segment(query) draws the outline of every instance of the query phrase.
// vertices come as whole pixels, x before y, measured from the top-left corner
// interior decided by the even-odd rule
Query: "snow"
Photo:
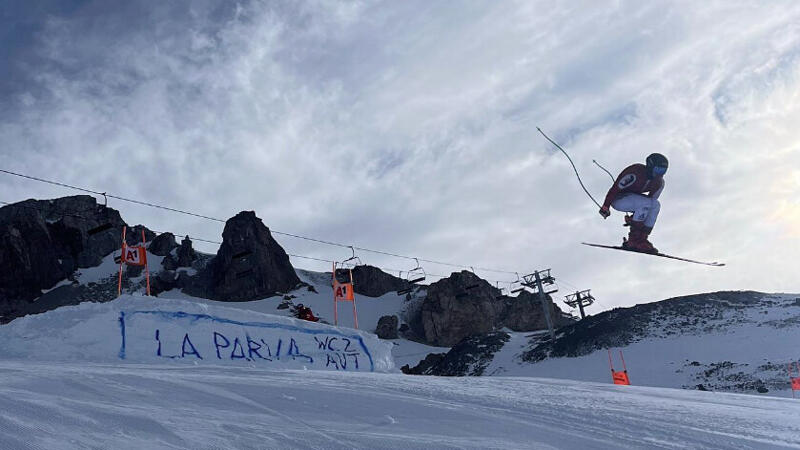
[[[96,283],[111,276],[117,275],[119,268],[119,263],[115,263],[114,258],[115,252],[104,257],[100,265],[89,268],[82,268],[75,272],[75,278],[82,284]],[[150,265],[152,273],[156,267],[160,270],[160,267]],[[152,256],[148,252],[148,257]]]
[[[169,301],[133,295],[123,295],[117,300],[106,303],[84,303],[17,319],[0,328],[0,339],[4,344],[0,351],[0,359],[11,360],[156,363],[176,364],[249,366],[282,369],[293,368],[323,370],[363,371],[395,371],[390,344],[380,340],[375,335],[355,330],[219,306],[210,307],[189,301],[173,300]]]
[[[786,363],[800,359],[796,345],[800,340],[800,307],[795,300],[799,295],[786,295],[765,297],[764,306],[741,309],[730,308],[715,321],[697,325],[695,330],[683,326],[681,334],[674,334],[671,322],[682,319],[670,318],[652,325],[646,338],[622,348],[632,384],[660,387],[694,388],[699,384],[706,385],[722,378],[780,380],[780,385],[769,385],[768,395],[791,397]],[[511,333],[511,339],[496,356],[484,372],[489,375],[548,377],[607,383],[611,377],[607,350],[599,350],[585,356],[568,358],[551,358],[533,364],[522,362],[518,357],[529,347],[529,333]],[[613,353],[615,369],[621,370],[618,348]],[[704,375],[705,370],[713,373],[710,377]]]
[[[311,308],[315,315],[330,323],[334,322],[333,290],[331,285],[330,274],[297,270],[297,274],[302,281],[313,286],[316,292],[309,291],[306,287],[291,291],[293,305],[302,304]],[[380,317],[387,315],[398,315],[403,323],[405,310],[409,305],[404,296],[398,296],[394,291],[379,297],[372,298],[356,294],[356,308],[360,329],[373,333]],[[291,317],[290,309],[276,309],[284,298],[279,296],[244,302],[223,302],[191,297],[177,290],[161,293],[159,299],[182,299],[213,307],[220,306],[282,316]],[[399,338],[389,341],[393,343],[392,352],[397,368],[407,364],[413,367],[430,353],[446,353],[450,348],[432,346]],[[339,326],[354,327],[352,307],[349,303],[339,302]]]
[[[340,327],[292,319],[286,309],[278,309],[282,296],[242,303],[198,300],[175,291],[154,298],[127,294],[109,303],[84,303],[17,319],[0,328],[0,449],[294,449],[372,449],[395,448],[425,449],[620,448],[800,448],[800,399],[648,387],[641,384],[672,386],[686,378],[673,375],[676,361],[702,356],[720,358],[744,354],[768,358],[787,354],[781,345],[797,340],[796,326],[770,327],[762,324],[792,320],[793,309],[740,313],[760,322],[715,329],[714,333],[673,336],[664,329],[624,349],[634,386],[612,386],[605,351],[581,357],[555,359],[532,365],[520,365],[517,357],[539,333],[515,333],[486,371],[494,377],[445,378],[401,375],[394,364],[418,361],[430,351],[446,351],[406,340],[383,341],[369,332],[382,314],[402,314],[415,304],[391,293],[376,299],[357,297],[361,331],[350,327],[345,313]],[[332,293],[322,274],[305,273],[305,280],[313,281],[317,293],[303,289],[290,293],[327,320],[333,316]],[[101,274],[83,273],[88,280]]]
[[[247,367],[195,366],[0,361],[0,448],[12,450],[37,448],[58,449],[110,448],[117,449],[377,449],[400,448],[416,449],[629,448],[800,448],[800,401],[743,395],[528,378],[437,378],[390,374],[310,371],[271,371]]]

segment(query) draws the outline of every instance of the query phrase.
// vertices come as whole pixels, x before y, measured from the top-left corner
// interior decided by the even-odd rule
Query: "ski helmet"
[[[646,160],[646,164],[649,177],[657,176],[661,176],[665,174],[669,166],[667,158],[663,155],[659,153],[653,153],[648,156]]]

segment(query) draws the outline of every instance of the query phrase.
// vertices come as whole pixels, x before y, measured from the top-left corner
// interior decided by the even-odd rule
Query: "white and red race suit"
[[[621,172],[607,194],[603,205],[606,209],[610,206],[619,211],[634,213],[633,220],[639,222],[644,222],[645,226],[651,228],[655,225],[660,209],[658,198],[664,189],[665,183],[662,176],[656,176],[648,179],[648,171],[646,166],[642,164],[633,164]]]

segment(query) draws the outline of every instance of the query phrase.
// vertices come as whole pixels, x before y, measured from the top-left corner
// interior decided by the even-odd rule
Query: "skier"
[[[626,223],[631,226],[628,239],[623,242],[623,249],[647,253],[658,253],[657,249],[648,241],[648,237],[652,231],[660,211],[660,203],[658,199],[664,188],[665,183],[663,177],[668,168],[668,159],[660,153],[653,153],[648,156],[645,164],[633,164],[622,171],[608,192],[599,213],[604,219],[610,216],[610,207],[622,212],[630,212],[634,214],[630,221],[626,215]]]
[[[298,319],[315,322],[319,321],[319,318],[315,317],[311,309],[307,307],[302,304],[298,304],[295,309],[295,314]]]

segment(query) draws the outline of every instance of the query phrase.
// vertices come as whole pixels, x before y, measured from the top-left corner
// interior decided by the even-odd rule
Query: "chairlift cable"
[[[124,197],[97,191],[86,188],[32,176],[19,173],[3,169],[0,169],[0,173],[3,173],[35,181],[76,190],[118,200],[200,218],[222,223],[228,222],[222,219],[188,211]],[[468,265],[452,263],[428,259],[419,258],[390,252],[334,242],[271,229],[271,233],[332,246],[355,249],[355,250],[399,258],[411,260],[417,259],[422,262],[439,265],[460,268],[470,267]],[[476,270],[495,273],[513,274],[516,272],[505,270],[475,266]]]

